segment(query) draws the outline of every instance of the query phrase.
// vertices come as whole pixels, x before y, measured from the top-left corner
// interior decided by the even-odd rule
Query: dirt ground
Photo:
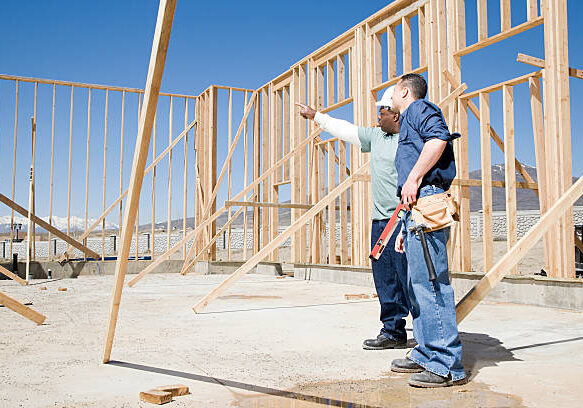
[[[389,372],[390,360],[404,356],[405,350],[366,351],[361,348],[362,340],[377,334],[379,305],[376,299],[345,301],[344,294],[372,293],[371,288],[248,274],[200,314],[194,314],[191,307],[226,277],[222,275],[186,276],[163,274],[148,276],[133,288],[125,288],[111,363],[101,364],[113,276],[90,276],[58,281],[36,281],[26,288],[9,281],[0,281],[0,290],[20,301],[33,303],[31,307],[47,316],[46,322],[39,326],[0,306],[0,407],[140,407],[153,406],[139,401],[138,393],[161,385],[183,383],[190,387],[190,395],[175,398],[169,407],[262,407],[362,406],[463,407],[576,406],[583,398],[580,382],[583,371],[583,313],[508,304],[481,304],[460,326],[464,352],[464,365],[471,374],[471,382],[465,386],[436,390],[413,389],[406,385],[407,375]],[[67,287],[67,292],[58,292],[58,287]]]

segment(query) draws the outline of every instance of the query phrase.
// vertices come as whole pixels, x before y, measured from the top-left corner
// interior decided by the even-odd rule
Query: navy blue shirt
[[[445,190],[449,188],[456,175],[455,163],[452,140],[461,137],[459,133],[450,134],[441,110],[434,104],[424,99],[419,99],[410,104],[400,118],[400,128],[399,139],[395,162],[398,174],[397,194],[400,198],[401,190],[420,155],[425,143],[430,140],[436,138],[446,141],[447,143],[442,155],[435,165],[427,172],[422,181],[421,186],[430,184],[440,186]]]

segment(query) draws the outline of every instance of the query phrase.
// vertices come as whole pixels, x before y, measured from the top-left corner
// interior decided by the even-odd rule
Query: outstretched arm
[[[300,103],[295,103],[300,109],[300,115],[306,119],[315,120],[324,131],[339,139],[356,145],[360,148],[361,144],[358,134],[358,127],[347,121],[334,118],[326,114],[320,113],[308,106]]]

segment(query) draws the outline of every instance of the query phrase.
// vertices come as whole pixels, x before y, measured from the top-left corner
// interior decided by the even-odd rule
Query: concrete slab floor
[[[225,275],[187,276],[173,275],[150,275],[133,288],[125,288],[111,364],[101,364],[104,334],[109,308],[113,276],[90,276],[50,282],[38,280],[26,288],[9,281],[0,281],[0,290],[22,302],[32,301],[32,308],[48,316],[45,324],[39,326],[0,306],[0,407],[125,407],[152,406],[139,401],[138,393],[161,385],[183,383],[190,387],[191,395],[175,398],[169,407],[218,407],[405,406],[425,407],[578,406],[583,399],[581,380],[583,372],[583,313],[509,304],[482,303],[461,325],[465,367],[472,373],[472,381],[465,386],[436,390],[413,389],[406,385],[407,375],[390,373],[390,360],[404,356],[405,350],[366,351],[361,348],[362,340],[377,334],[379,305],[377,299],[346,301],[343,294],[372,293],[371,289],[355,286],[252,275],[247,275],[198,316],[191,309],[196,301],[224,279]]]

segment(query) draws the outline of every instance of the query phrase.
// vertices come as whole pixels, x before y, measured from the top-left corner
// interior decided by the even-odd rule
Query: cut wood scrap
[[[370,297],[370,295],[362,293],[363,294],[344,294],[344,298],[347,300],[367,299],[371,298]]]
[[[28,282],[12,272],[2,266],[0,266],[0,273],[19,283],[19,284],[23,286],[28,285]]]
[[[173,398],[174,397],[188,395],[189,393],[189,387],[185,385],[181,384],[176,384],[178,385],[171,385],[156,387],[156,390],[171,393]]]
[[[40,287],[41,292],[43,290],[47,290],[47,287],[45,286],[41,286],[43,287]]]
[[[154,389],[148,391],[140,392],[139,396],[141,401],[142,401],[154,404],[161,405],[172,401],[172,393],[158,390]]]
[[[45,321],[46,317],[43,315],[26,306],[4,294],[0,292],[0,304],[1,304],[17,313],[30,320],[40,325]]]
[[[571,186],[539,220],[486,274],[458,303],[456,307],[457,319],[458,323],[462,321],[497,285],[512,268],[514,268],[518,263],[526,254],[550,228],[555,224],[583,193],[583,177],[581,177]]]
[[[34,214],[31,214],[31,221],[43,228],[87,255],[95,259],[100,259],[100,255],[85,246],[59,230]],[[28,217],[28,211],[7,197],[0,193],[0,201],[25,217]]]
[[[302,227],[308,220],[312,218],[324,209],[353,184],[353,177],[363,174],[369,170],[369,160],[349,177],[340,183],[326,196],[316,203],[311,209],[307,211],[291,225],[246,262],[227,278],[217,287],[200,300],[193,308],[195,313],[200,313],[211,301],[217,297],[237,280],[252,269],[262,260],[296,231]]]
[[[61,287],[57,289],[59,290],[57,291],[67,291],[68,289],[63,287]]]
[[[373,298],[378,298],[378,294],[376,293],[374,293],[370,296]]]

